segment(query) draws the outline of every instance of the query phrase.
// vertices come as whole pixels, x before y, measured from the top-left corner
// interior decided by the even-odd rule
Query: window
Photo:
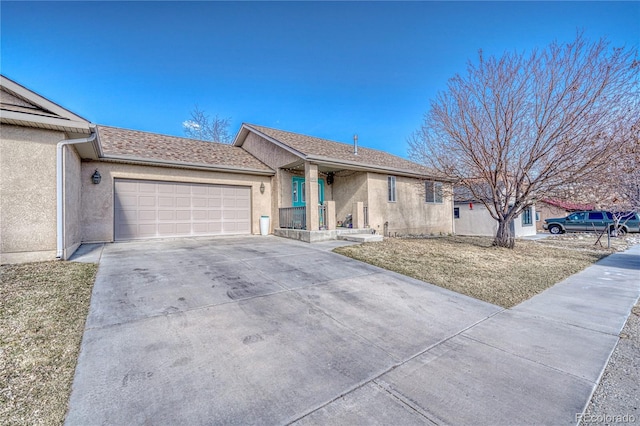
[[[588,219],[591,220],[603,220],[604,218],[603,213],[601,212],[590,212],[588,215]]]
[[[460,217],[460,212],[458,207],[455,207],[454,210],[454,219],[459,219]]]
[[[538,223],[541,219],[540,216],[540,212],[536,211],[535,214],[536,220]]]
[[[292,197],[293,203],[297,203],[299,200],[298,186],[298,182],[294,180],[292,183]]]
[[[304,203],[306,202],[305,197],[306,199],[305,188],[305,183],[303,180],[300,184],[300,198],[302,203]]]
[[[426,181],[425,184],[425,194],[426,192],[425,201],[428,203],[443,203],[442,190],[442,182]]]
[[[388,201],[391,202],[396,202],[396,177],[394,176],[388,176]]]
[[[579,212],[581,213],[574,213],[568,216],[567,219],[567,220],[572,221],[576,221],[585,220],[585,213],[583,212]]]
[[[522,211],[522,225],[525,226],[530,226],[533,224],[532,219],[532,211],[531,207],[528,207]]]

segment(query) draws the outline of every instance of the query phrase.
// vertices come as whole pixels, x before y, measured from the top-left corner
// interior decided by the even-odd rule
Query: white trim
[[[88,121],[82,117],[72,112],[49,100],[33,91],[28,89],[21,85],[2,75],[0,75],[0,84],[4,89],[21,98],[45,110],[47,110],[59,116],[64,119],[77,122],[84,122],[88,124]]]
[[[64,161],[63,150],[66,145],[86,143],[93,143],[97,136],[96,132],[92,131],[91,135],[86,138],[63,140],[59,142],[56,147],[56,181],[57,221],[56,219],[57,231],[56,233],[57,237],[56,258],[64,258],[64,242],[65,238],[64,227],[64,181]]]

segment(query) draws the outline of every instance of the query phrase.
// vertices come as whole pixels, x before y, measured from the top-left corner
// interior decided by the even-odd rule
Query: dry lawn
[[[88,308],[97,265],[66,262],[43,262],[29,264],[0,266],[0,424],[58,425],[63,423],[64,419]]]
[[[604,240],[604,247],[594,246],[595,237],[562,236],[538,241],[518,240],[514,250],[492,247],[492,238],[455,236],[417,239],[387,238],[382,242],[342,247],[333,250],[338,253],[494,304],[507,308],[514,306],[588,266],[617,249],[622,250],[630,245],[622,239],[617,239],[616,248],[608,250]]]

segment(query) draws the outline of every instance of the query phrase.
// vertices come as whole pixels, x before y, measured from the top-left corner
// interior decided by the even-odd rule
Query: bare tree
[[[411,158],[430,166],[449,178],[454,179],[463,191],[485,206],[498,225],[494,242],[497,246],[514,248],[515,240],[509,223],[525,209],[558,189],[587,179],[599,172],[605,172],[609,156],[615,151],[618,128],[615,123],[629,122],[629,118],[639,116],[637,99],[639,95],[637,50],[611,47],[605,39],[590,44],[579,33],[574,42],[566,44],[553,43],[543,50],[535,50],[527,55],[523,53],[506,53],[501,57],[485,58],[480,50],[477,63],[468,62],[466,76],[457,75],[449,80],[447,90],[438,94],[425,118],[422,126],[409,140]]]
[[[212,118],[203,111],[196,105],[191,113],[191,118],[182,123],[185,135],[190,138],[221,143],[232,143],[232,137],[229,131],[231,118],[222,118],[217,114]]]

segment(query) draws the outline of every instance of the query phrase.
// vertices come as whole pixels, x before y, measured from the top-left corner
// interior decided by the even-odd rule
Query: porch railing
[[[369,206],[365,205],[363,207],[363,215],[365,229],[369,227],[369,214],[368,207]]]
[[[326,205],[323,204],[318,206],[319,227],[320,230],[324,230],[327,229],[327,220],[326,222],[327,216],[327,210]]]
[[[303,207],[297,207],[279,208],[279,228],[300,229],[307,229],[306,224],[306,207],[302,206]],[[319,221],[317,229],[327,229],[327,210],[326,205],[318,205],[318,215]]]
[[[279,208],[279,227],[281,228],[302,229],[306,229],[306,209],[303,205],[302,207],[297,207]]]

